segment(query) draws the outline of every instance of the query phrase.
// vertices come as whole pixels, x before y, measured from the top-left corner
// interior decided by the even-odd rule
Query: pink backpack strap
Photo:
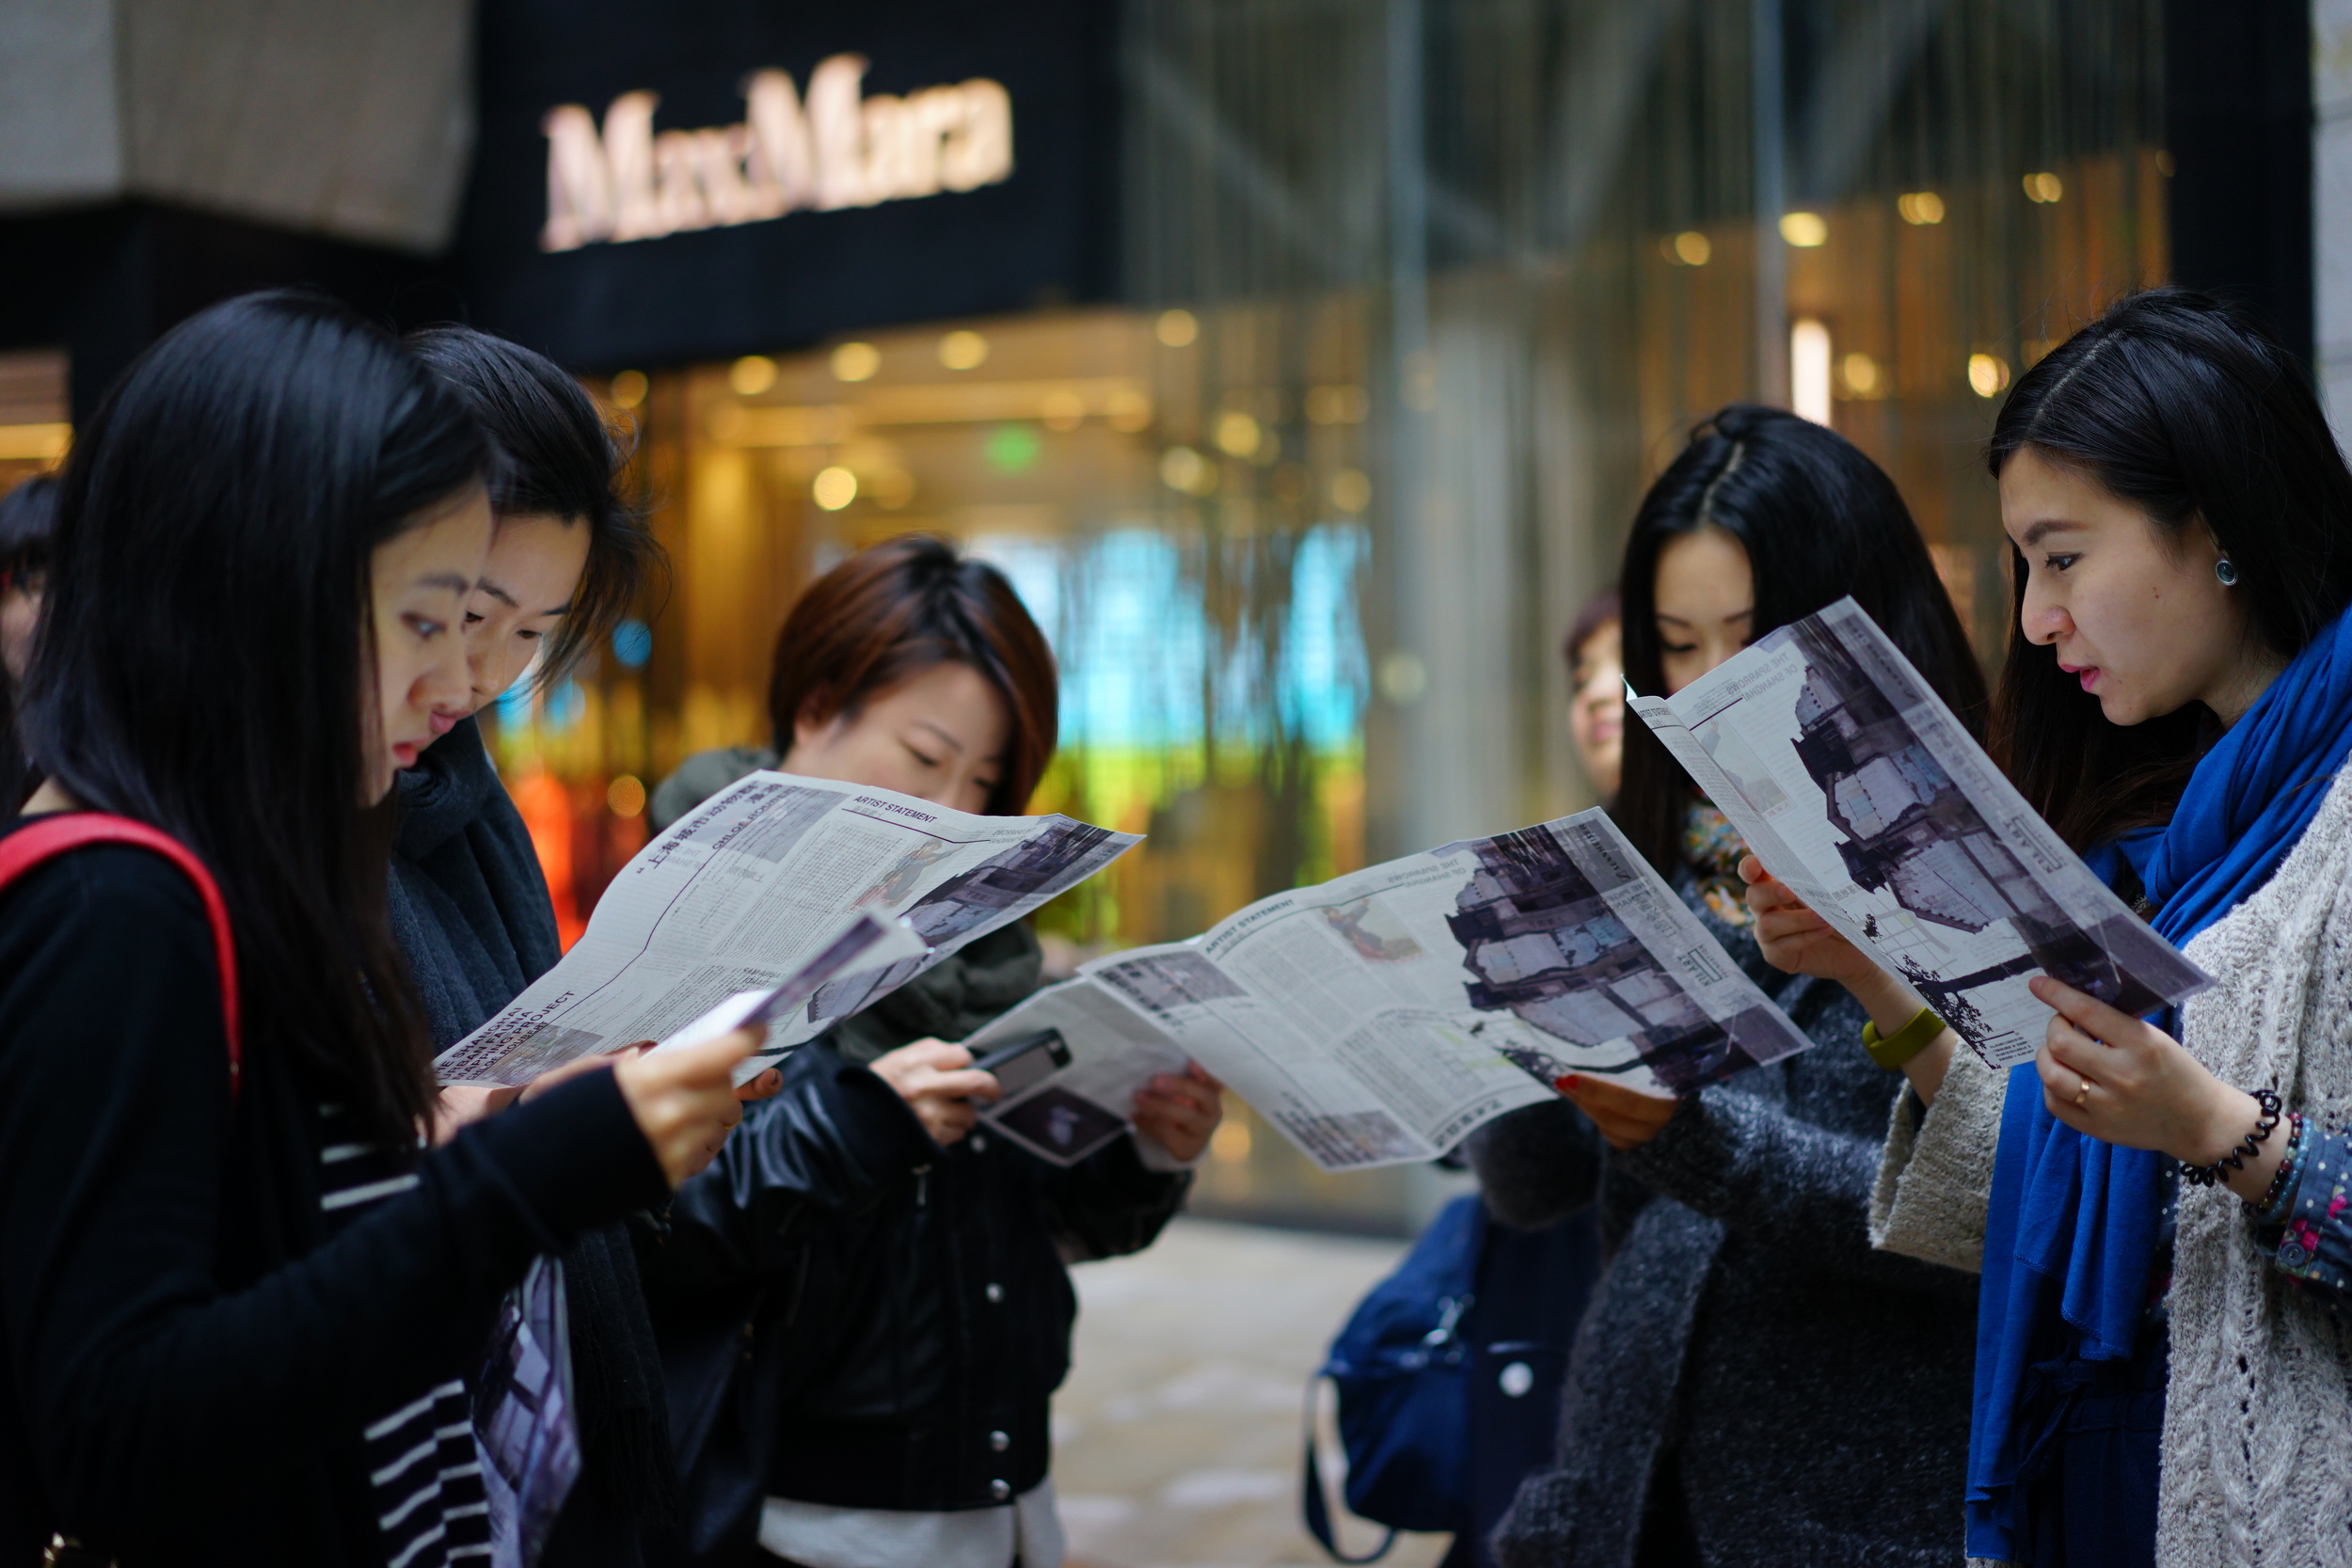
[[[220,977],[228,1047],[230,1089],[233,1103],[241,1078],[241,1016],[237,972],[231,929],[225,903],[214,879],[199,859],[182,843],[163,832],[129,818],[99,813],[78,812],[47,816],[0,839],[0,889],[57,856],[82,847],[98,844],[119,844],[147,848],[174,863],[196,885],[212,927]]]

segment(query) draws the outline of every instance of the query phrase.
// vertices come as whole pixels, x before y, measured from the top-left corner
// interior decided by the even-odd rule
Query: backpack
[[[1364,1297],[1334,1342],[1310,1390],[1305,1438],[1303,1505],[1308,1528],[1337,1561],[1367,1564],[1386,1555],[1402,1530],[1442,1532],[1463,1529],[1468,1517],[1468,1343],[1458,1329],[1470,1307],[1487,1226],[1479,1197],[1470,1195],[1452,1200],[1430,1224],[1399,1267]],[[1351,1512],[1390,1528],[1381,1546],[1362,1557],[1347,1557],[1336,1545],[1319,1466],[1313,1404],[1315,1386],[1326,1377],[1338,1388],[1338,1431],[1348,1461],[1344,1497]]]
[[[0,838],[0,893],[25,875],[70,850],[95,844],[120,844],[150,849],[175,863],[196,885],[212,930],[220,973],[231,1102],[235,1101],[241,1079],[241,1012],[231,929],[225,903],[211,874],[190,849],[162,832],[131,819],[99,813],[76,812],[47,816]],[[64,1535],[54,1535],[41,1561],[58,1568],[111,1568],[111,1561]]]

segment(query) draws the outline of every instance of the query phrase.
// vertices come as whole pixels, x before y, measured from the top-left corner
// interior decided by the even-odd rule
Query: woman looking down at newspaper
[[[1177,1210],[1221,1109],[1219,1085],[1203,1071],[1160,1076],[1136,1100],[1134,1133],[1061,1170],[976,1127],[973,1101],[995,1099],[997,1084],[956,1043],[1038,989],[1041,952],[1018,922],[972,944],[792,1054],[781,1094],[752,1110],[726,1158],[681,1193],[654,1295],[673,1371],[672,1409],[693,1413],[678,1442],[689,1458],[690,1521],[698,1548],[735,1539],[813,1568],[1057,1568],[1063,1555],[1048,1474],[1050,1396],[1066,1372],[1074,1303],[1064,1262],[1140,1250]],[[1009,816],[1022,810],[1053,753],[1058,683],[1048,646],[1002,575],[933,538],[906,537],[861,552],[815,583],[792,610],[778,641],[770,702],[778,752],[715,752],[692,759],[656,793],[658,826],[758,766],[884,787],[967,811]]]
[[[490,543],[486,438],[461,404],[389,337],[317,299],[279,293],[216,305],[174,329],[136,362],[79,436],[62,484],[54,571],[25,695],[24,737],[48,781],[0,838],[15,853],[114,815],[143,841],[71,847],[20,874],[0,902],[0,1561],[34,1562],[56,1534],[81,1543],[59,1560],[296,1566],[443,1562],[486,1541],[464,1386],[495,1308],[541,1250],[651,1201],[705,1163],[740,1112],[727,1084],[750,1037],[590,1073],[421,1156],[417,1137],[433,1100],[427,1040],[383,911],[384,800],[467,680],[459,620]]]
[[[1616,821],[1740,965],[1822,1049],[1788,1055],[1677,1101],[1640,1095],[1592,1078],[1563,1081],[1565,1101],[1513,1113],[1472,1136],[1468,1149],[1494,1213],[1512,1225],[1538,1227],[1596,1200],[1614,1257],[1580,1326],[1563,1407],[1557,1466],[1525,1481],[1494,1543],[1508,1568],[1561,1563],[1954,1564],[1967,1418],[1974,1290],[1968,1275],[1873,1251],[1864,1221],[1889,1101],[1884,1076],[1850,1046],[1864,1014],[1836,983],[1783,975],[1763,962],[1739,893],[1740,840],[1644,724],[1626,725]],[[1671,693],[1724,662],[1753,639],[1851,593],[1900,640],[1907,655],[1963,716],[1982,712],[1983,680],[1922,539],[1891,482],[1862,452],[1827,429],[1774,409],[1734,406],[1707,422],[1652,488],[1633,524],[1619,579],[1626,671],[1637,690]]]
[[[2352,1432],[2352,1377],[2341,1324],[2352,1249],[2344,1161],[2352,1152],[2352,788],[2342,776],[2352,736],[2352,482],[2300,365],[2224,306],[2184,290],[2126,298],[2021,378],[1998,416],[1990,453],[2013,556],[2017,613],[1994,717],[1999,753],[2027,800],[2217,983],[2157,1023],[2131,1018],[2042,976],[2034,991],[2056,1010],[2038,1058],[1999,1080],[1958,1060],[1923,1125],[1899,1116],[1888,1161],[1887,1245],[1982,1261],[1984,1275],[1968,1501],[1972,1554],[2067,1562],[2352,1561],[2352,1476],[2340,1462]],[[1760,878],[1749,895],[1776,961],[1876,984],[1779,884]]]

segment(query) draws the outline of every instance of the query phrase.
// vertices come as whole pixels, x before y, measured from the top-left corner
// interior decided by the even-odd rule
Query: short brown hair
[[[1058,678],[1053,652],[1009,581],[993,566],[964,557],[953,544],[930,535],[906,535],[867,548],[843,562],[807,589],[793,607],[776,641],[769,709],[778,752],[789,752],[799,721],[821,724],[856,711],[867,699],[944,662],[966,665],[987,679],[1006,703],[1010,723],[1004,770],[987,805],[989,815],[1018,815],[1037,786],[1057,746]]]

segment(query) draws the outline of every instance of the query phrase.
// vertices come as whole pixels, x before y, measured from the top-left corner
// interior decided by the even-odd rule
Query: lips
[[[2060,661],[2059,668],[2065,673],[2076,675],[2082,689],[2087,693],[2093,692],[2103,672],[2099,666],[2074,666]]]
[[[391,755],[400,768],[406,769],[414,767],[421,752],[421,746],[410,742],[399,742],[391,747]]]
[[[435,710],[428,715],[429,723],[434,736],[437,738],[452,731],[464,716],[463,714],[446,714]]]

